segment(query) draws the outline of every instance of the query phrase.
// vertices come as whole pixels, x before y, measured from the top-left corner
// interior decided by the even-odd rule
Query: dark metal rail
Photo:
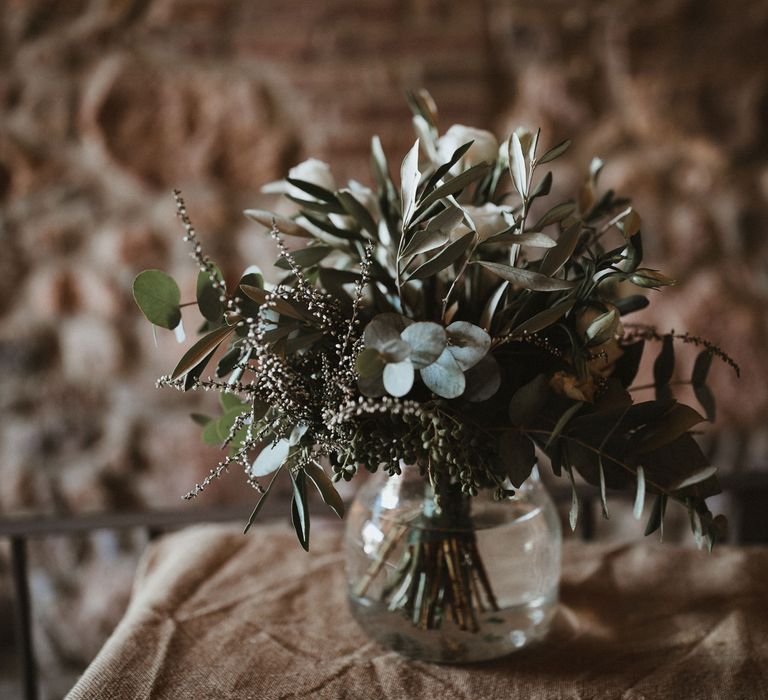
[[[40,695],[32,629],[32,614],[28,572],[27,544],[30,539],[88,534],[100,530],[118,530],[143,529],[150,540],[167,531],[194,524],[211,523],[245,522],[251,511],[250,506],[214,509],[189,508],[182,510],[166,510],[124,513],[101,513],[51,517],[29,516],[14,518],[0,518],[0,537],[9,539],[11,547],[11,570],[15,595],[14,620],[20,675],[25,700],[36,700]],[[768,543],[768,470],[725,475],[721,480],[724,490],[733,500],[734,525],[730,539],[734,543]],[[599,493],[592,487],[580,486],[578,490],[581,501],[579,518],[581,538],[588,541],[594,539],[596,506],[599,500]],[[283,516],[284,504],[277,501],[267,503],[259,518],[268,520]],[[565,503],[571,500],[570,486],[558,486],[549,490],[557,503]]]

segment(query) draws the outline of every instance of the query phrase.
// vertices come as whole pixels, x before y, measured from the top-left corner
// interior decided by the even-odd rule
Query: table
[[[289,528],[272,524],[255,527],[244,537],[236,527],[198,526],[162,538],[148,547],[137,573],[132,600],[123,620],[68,697],[72,700],[152,698],[252,698],[262,700],[299,697],[324,698],[611,698],[714,698],[732,700],[768,697],[768,548],[720,547],[712,554],[642,540],[628,545],[565,543],[560,609],[549,638],[540,645],[493,662],[455,667],[410,661],[378,647],[361,632],[347,610],[340,528],[313,526],[311,554],[302,552]]]

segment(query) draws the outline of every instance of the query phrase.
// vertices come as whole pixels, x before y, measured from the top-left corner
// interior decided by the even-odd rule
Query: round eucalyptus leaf
[[[487,353],[490,347],[491,339],[487,332],[475,325],[464,321],[456,321],[446,328],[449,344],[448,348],[462,370],[466,370],[477,364]]]
[[[389,318],[385,318],[383,314],[373,318],[365,328],[363,337],[366,348],[372,348],[376,350],[383,351],[390,344],[400,340],[400,330],[394,322]]]
[[[484,401],[492,397],[499,389],[501,382],[501,376],[498,363],[493,355],[488,354],[475,365],[465,373],[466,387],[463,397],[469,401],[476,402]]]
[[[465,377],[458,363],[447,347],[436,362],[420,370],[421,377],[425,385],[433,392],[441,397],[449,399],[458,397],[464,392],[466,384]]]
[[[264,447],[253,463],[250,470],[250,475],[257,478],[264,476],[273,472],[281,466],[288,456],[290,447],[289,441],[285,439],[281,439],[275,443]]]
[[[372,348],[364,348],[358,355],[356,359],[356,368],[358,373],[361,378],[371,378],[380,376],[384,369],[386,363],[381,357],[379,352]]]
[[[401,338],[410,346],[410,361],[416,369],[422,369],[432,364],[439,358],[446,346],[446,332],[439,324],[431,322],[416,322],[404,329],[401,334]]]
[[[224,304],[221,300],[221,292],[215,289],[211,278],[208,272],[201,270],[198,274],[196,289],[196,296],[198,307],[203,317],[212,322],[220,322],[224,311]],[[223,283],[223,278],[221,273],[216,267],[213,274],[219,283]]]
[[[400,362],[387,364],[383,372],[383,381],[385,389],[391,396],[398,397],[404,396],[409,392],[413,385],[414,379],[414,367],[409,360]]]
[[[133,296],[140,309],[147,319],[154,325],[172,330],[178,326],[181,320],[180,301],[180,290],[173,278],[159,270],[152,269],[143,271],[133,281]]]
[[[386,393],[383,381],[383,373],[372,377],[360,377],[358,380],[358,387],[363,395],[370,398],[378,398]]]

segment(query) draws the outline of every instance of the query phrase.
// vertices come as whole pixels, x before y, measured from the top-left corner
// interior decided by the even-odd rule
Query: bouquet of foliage
[[[670,499],[687,508],[695,535],[710,545],[723,534],[724,517],[713,517],[704,500],[720,491],[717,478],[690,431],[705,418],[672,396],[675,340],[700,346],[689,380],[704,413],[711,419],[716,408],[706,380],[713,356],[737,367],[721,350],[700,339],[622,322],[625,316],[648,305],[648,298],[636,292],[671,285],[673,281],[642,264],[641,219],[626,199],[597,188],[602,162],[595,158],[575,200],[550,203],[553,175],[544,167],[566,152],[569,142],[542,149],[538,131],[517,130],[501,146],[489,132],[456,125],[439,135],[435,105],[425,92],[409,95],[418,139],[401,163],[397,185],[378,137],[371,141],[372,189],[353,181],[338,189],[328,165],[312,159],[292,169],[288,178],[263,189],[284,194],[293,213],[287,216],[256,209],[244,212],[274,239],[282,280],[268,285],[257,268],[249,268],[234,286],[227,285],[215,264],[204,254],[178,191],[178,212],[198,267],[197,305],[204,319],[201,337],[159,383],[186,391],[200,388],[221,391],[222,416],[200,417],[205,442],[222,445],[229,453],[186,497],[194,497],[232,465],[241,464],[248,482],[260,495],[248,527],[281,477],[292,484],[291,517],[301,546],[310,548],[309,489],[315,487],[326,504],[341,517],[344,507],[333,482],[351,479],[360,468],[399,474],[403,465],[416,465],[433,504],[429,516],[453,523],[471,517],[470,498],[487,489],[499,500],[509,499],[529,476],[539,455],[545,455],[555,475],[567,474],[573,486],[575,472],[600,490],[604,513],[606,489],[634,489],[636,517],[641,517],[646,494],[656,497],[645,533],[660,529]],[[160,271],[149,269],[136,277],[133,296],[151,323],[171,330],[181,322],[180,297],[177,283]],[[655,400],[634,402],[632,386],[644,351],[652,343],[659,343],[654,369]],[[461,541],[466,561],[475,561],[471,542]],[[570,525],[575,526],[578,503],[575,487]],[[426,565],[429,576],[455,576]]]

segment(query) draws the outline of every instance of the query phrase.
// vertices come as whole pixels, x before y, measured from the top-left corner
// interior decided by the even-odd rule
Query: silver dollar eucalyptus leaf
[[[466,386],[466,381],[462,370],[447,347],[435,363],[420,370],[421,377],[425,385],[436,394],[447,399],[456,398],[462,394]]]

